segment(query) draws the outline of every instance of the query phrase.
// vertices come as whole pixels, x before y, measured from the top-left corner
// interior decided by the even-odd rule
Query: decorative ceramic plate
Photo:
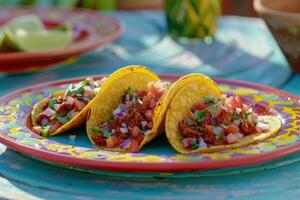
[[[273,137],[253,145],[245,146],[240,148],[211,153],[178,154],[171,147],[163,134],[145,146],[140,153],[135,153],[113,152],[96,148],[91,145],[86,135],[84,127],[80,129],[73,130],[66,133],[48,138],[44,138],[33,133],[27,126],[27,118],[34,104],[54,91],[64,88],[70,83],[77,82],[85,78],[76,78],[37,85],[30,87],[11,93],[0,99],[0,142],[17,151],[42,160],[63,164],[106,170],[132,172],[132,171],[155,172],[180,172],[216,169],[249,165],[260,163],[285,156],[300,150],[300,98],[286,92],[276,89],[260,85],[250,83],[219,79],[215,79],[223,91],[231,91],[235,93],[252,99],[256,101],[263,102],[274,108],[280,113],[283,125],[279,133]],[[161,79],[174,81],[180,76],[161,75]],[[74,141],[74,136],[70,137],[70,135],[75,135],[76,139]]]
[[[68,61],[73,59],[81,54],[103,46],[111,42],[120,37],[123,32],[122,26],[116,18],[102,15],[98,12],[89,10],[81,9],[65,10],[67,9],[41,8],[19,8],[0,8],[0,26],[8,21],[21,15],[32,14],[38,16],[43,22],[48,29],[65,23],[72,24],[74,34],[73,43],[67,47],[58,49],[48,50],[33,52],[20,52],[0,53],[0,72],[10,72],[30,71]]]

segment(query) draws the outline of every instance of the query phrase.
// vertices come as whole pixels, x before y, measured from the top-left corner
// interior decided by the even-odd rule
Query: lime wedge
[[[14,43],[17,47],[19,49],[23,51],[36,51],[53,49],[66,47],[67,46],[72,43],[72,38],[73,36],[72,31],[66,31],[52,30],[46,31],[48,30],[36,31],[30,31],[18,30],[13,36],[12,41],[13,39]]]
[[[27,15],[25,16],[21,16],[14,19],[5,24],[3,28],[5,33],[3,44],[4,49],[8,51],[14,50],[27,51],[35,51],[46,50],[65,47],[71,44],[73,35],[72,28],[70,24],[63,25],[57,29],[53,30],[47,30],[40,19],[36,16],[32,15]]]
[[[16,18],[8,22],[4,25],[5,29],[10,30],[8,31],[14,32],[20,29],[28,31],[36,31],[45,30],[44,24],[42,22],[37,16],[33,15],[25,15]]]

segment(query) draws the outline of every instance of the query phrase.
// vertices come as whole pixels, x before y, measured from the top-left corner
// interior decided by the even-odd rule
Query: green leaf
[[[70,120],[75,110],[74,109],[72,110],[67,113],[67,116]]]
[[[99,132],[100,130],[100,128],[96,126],[93,126],[92,129],[93,132]]]
[[[193,138],[192,141],[192,150],[194,150],[198,148],[198,144],[195,138]]]
[[[41,135],[44,137],[47,137],[48,135],[49,130],[49,126],[44,127],[41,131]]]
[[[90,81],[89,80],[85,80],[81,82],[81,85],[84,86],[89,86],[90,85]]]
[[[56,116],[56,119],[63,124],[66,124],[68,121],[67,117],[62,117]]]
[[[192,126],[194,124],[194,120],[192,119],[187,119],[187,122],[189,126]]]
[[[125,95],[129,94],[133,94],[134,92],[132,88],[130,87],[129,86],[125,94]]]
[[[217,136],[217,140],[224,140],[225,138],[226,137],[222,134],[221,134]]]
[[[56,103],[57,102],[53,99],[50,99],[49,102],[48,107],[52,109],[52,110],[56,110],[54,108],[54,106]]]
[[[205,119],[206,115],[206,110],[197,110],[194,114],[194,118],[199,122],[201,122]]]
[[[215,100],[213,98],[205,97],[203,101],[208,104],[211,104],[215,102]]]
[[[102,129],[102,132],[103,136],[107,138],[113,135],[113,133],[106,130],[107,129]]]

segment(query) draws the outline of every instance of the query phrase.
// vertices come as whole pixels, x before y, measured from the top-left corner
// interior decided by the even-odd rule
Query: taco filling
[[[107,121],[99,126],[93,126],[92,129],[93,133],[91,138],[97,146],[104,146],[108,148],[113,148],[118,147],[124,150],[127,150],[131,152],[139,152],[139,146],[143,140],[145,136],[151,133],[152,128],[153,124],[153,116],[154,110],[157,104],[162,96],[165,92],[169,85],[169,82],[158,81],[156,82],[150,82],[147,86],[147,90],[141,90],[133,91],[131,87],[128,88],[124,95],[122,102],[114,109],[112,114]]]
[[[33,131],[36,133],[45,137],[54,132],[75,117],[96,95],[100,89],[100,88],[106,79],[106,76],[100,80],[96,81],[95,82],[92,78],[88,78],[76,84],[70,84],[65,92],[63,96],[54,97],[53,94],[49,96],[43,108],[41,113],[37,116],[35,120],[36,126],[33,126]]]
[[[254,134],[268,132],[269,127],[259,115],[264,114],[273,115],[275,113],[269,112],[261,107],[259,109],[260,112],[255,112],[257,110],[257,105],[246,105],[239,96],[235,95],[228,97],[224,94],[219,98],[205,98],[194,105],[186,116],[179,122],[178,127],[182,136],[182,143],[184,148],[188,150],[193,150],[201,148],[205,148],[218,145],[225,145],[239,142],[243,137]]]

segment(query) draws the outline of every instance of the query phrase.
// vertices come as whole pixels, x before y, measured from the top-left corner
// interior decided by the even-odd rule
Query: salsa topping
[[[121,103],[113,110],[112,114],[107,121],[100,126],[96,126],[92,127],[93,134],[92,139],[97,146],[105,146],[109,148],[114,148],[118,146],[122,149],[127,150],[131,152],[139,152],[139,146],[143,140],[146,135],[150,134],[152,129],[153,123],[153,113],[156,106],[158,102],[168,87],[170,83],[161,81],[151,82],[147,85],[147,90],[138,90],[134,91],[130,86],[125,93]]]
[[[35,121],[37,125],[32,128],[34,132],[45,137],[54,132],[59,128],[70,121],[75,116],[94,98],[103,84],[107,78],[105,77],[100,80],[96,81],[95,82],[92,78],[88,78],[78,83],[69,85],[64,95],[65,96],[53,97],[51,94],[48,98],[48,100],[44,107],[42,112],[38,115]]]
[[[257,104],[246,105],[238,95],[233,95],[228,98],[225,94],[219,98],[212,97],[212,98],[207,97],[197,103],[192,107],[190,112],[179,122],[178,126],[182,136],[182,143],[185,148],[191,150],[213,146],[231,144],[238,142],[244,137],[248,135],[264,132],[269,129],[268,125],[259,117],[259,113],[253,111],[257,109]],[[274,114],[276,113],[267,111],[265,107],[263,114]]]

